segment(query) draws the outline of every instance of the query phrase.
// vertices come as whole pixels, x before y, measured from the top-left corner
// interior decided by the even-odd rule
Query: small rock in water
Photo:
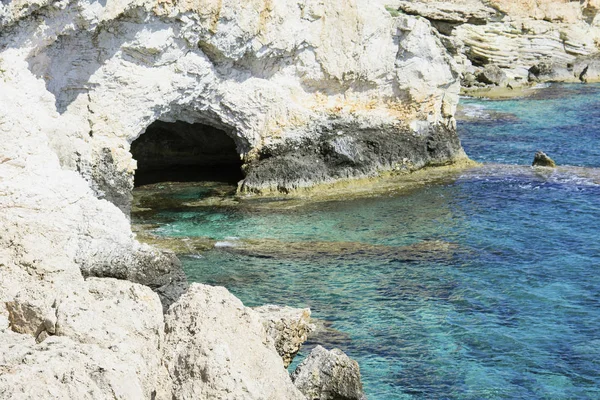
[[[579,75],[579,80],[583,83],[587,83],[587,74],[589,67],[587,64],[586,66],[583,70]]]
[[[533,166],[556,167],[556,163],[547,155],[543,152],[541,151],[537,151],[539,152],[536,152],[532,166]]]
[[[339,349],[327,350],[321,346],[316,346],[309,355],[297,368],[292,375],[292,379],[297,388],[309,399],[332,400],[366,400],[363,390],[358,363],[350,358]]]

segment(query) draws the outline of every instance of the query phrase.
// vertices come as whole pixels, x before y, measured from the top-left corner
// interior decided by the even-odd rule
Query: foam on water
[[[230,241],[219,241],[214,244],[215,249],[216,248],[229,247],[234,247],[238,245],[234,242]]]
[[[145,216],[144,223],[160,223],[159,233],[170,236],[204,236],[225,244],[256,240],[262,246],[245,248],[217,247],[202,254],[203,258],[181,256],[190,280],[225,286],[250,306],[273,303],[312,308],[314,317],[327,322],[295,361],[296,365],[316,343],[341,348],[360,362],[368,399],[600,399],[600,242],[597,235],[600,224],[600,150],[597,127],[600,122],[599,85],[562,85],[541,89],[538,96],[527,100],[485,101],[485,110],[495,112],[491,118],[458,123],[468,155],[489,165],[464,173],[456,181],[425,187],[407,194],[312,204],[286,209],[237,206],[183,207]],[[543,149],[562,166],[554,170],[529,166],[537,149]],[[286,256],[284,249],[294,243],[294,256]],[[467,100],[471,108],[481,110],[479,101]],[[431,251],[434,257],[417,257],[419,251]],[[309,258],[296,255],[314,249]],[[377,258],[372,252],[382,248]],[[190,191],[181,196],[189,199]]]

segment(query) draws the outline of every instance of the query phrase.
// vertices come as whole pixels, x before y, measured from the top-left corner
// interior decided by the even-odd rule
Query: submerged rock
[[[407,262],[415,262],[427,260],[440,260],[452,258],[458,252],[462,251],[458,244],[437,240],[427,240],[404,246],[397,246],[375,245],[361,242],[307,241],[287,242],[271,239],[238,240],[235,246],[220,248],[224,251],[255,257],[290,259],[300,259],[304,260],[330,258],[358,259],[371,258],[397,260]]]
[[[304,348],[304,352],[307,353],[318,344],[326,348],[342,348],[349,345],[352,341],[351,336],[347,333],[334,328],[334,323],[330,321],[313,318],[311,318],[311,323],[316,328],[309,334],[308,341]]]
[[[351,359],[339,349],[327,350],[320,346],[316,346],[309,355],[297,368],[292,375],[292,379],[297,388],[305,395],[307,399],[334,400],[361,400],[366,399],[363,390],[359,367],[357,362]]]
[[[274,341],[277,351],[282,358],[284,363],[284,367],[288,367],[304,342],[306,341],[311,331],[315,329],[311,322],[310,316],[311,314],[310,309],[300,309],[289,307],[285,307],[274,305],[264,305],[264,306],[252,308],[258,313],[268,334]]]
[[[552,167],[556,167],[556,162],[543,152],[539,151],[535,153],[535,154],[532,166]]]

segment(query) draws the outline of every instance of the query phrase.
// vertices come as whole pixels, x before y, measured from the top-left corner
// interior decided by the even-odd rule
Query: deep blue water
[[[179,237],[206,237],[235,244],[248,239],[267,239],[243,252],[227,246],[181,256],[190,280],[225,286],[249,306],[272,303],[312,308],[314,317],[328,322],[330,330],[312,340],[329,347],[338,346],[359,362],[368,399],[600,399],[600,221],[600,156],[598,141],[600,118],[600,85],[562,85],[545,89],[533,98],[508,101],[464,100],[464,114],[478,117],[458,123],[462,141],[469,156],[487,164],[443,182],[406,193],[351,200],[302,204],[291,207],[258,207],[249,203],[235,206],[182,206],[144,215],[143,221],[159,223],[158,234]],[[555,171],[506,164],[529,165],[537,149],[543,149],[561,165],[595,168],[562,167]],[[184,201],[211,194],[204,188],[185,187],[176,194]]]
[[[459,124],[462,143],[469,156],[477,161],[513,164],[530,164],[536,150],[542,150],[551,155],[559,165],[565,165],[598,167],[600,163],[600,148],[597,144],[600,139],[598,124],[600,120],[600,85],[590,85],[573,84],[569,85],[554,85],[539,91],[537,95],[524,99],[508,101],[492,101],[465,99],[461,100],[467,115],[480,117],[478,121]]]

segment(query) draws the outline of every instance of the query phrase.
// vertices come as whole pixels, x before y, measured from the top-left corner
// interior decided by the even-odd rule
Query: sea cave
[[[172,122],[154,121],[131,145],[131,152],[137,163],[137,170],[135,176],[135,186],[139,186],[167,181],[174,182],[196,182],[204,181],[237,182],[243,178],[242,169],[242,162],[234,140],[226,131],[213,126],[201,123],[189,123],[181,121]]]

